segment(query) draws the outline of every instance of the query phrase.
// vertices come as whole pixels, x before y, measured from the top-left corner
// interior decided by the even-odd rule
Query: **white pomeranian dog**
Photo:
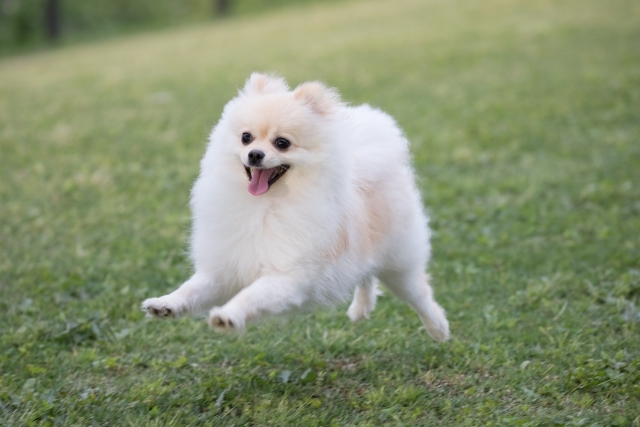
[[[352,321],[368,318],[375,305],[379,278],[390,291],[414,309],[433,338],[441,342],[449,338],[449,327],[444,311],[434,298],[425,269],[430,255],[430,233],[411,165],[408,142],[394,120],[388,115],[367,105],[351,107],[342,102],[338,93],[318,82],[303,83],[292,91],[283,79],[268,75],[253,73],[240,93],[226,105],[220,120],[212,132],[191,197],[193,220],[190,253],[195,269],[193,276],[169,295],[145,300],[141,306],[149,316],[167,318],[208,312],[208,322],[213,329],[221,331],[243,331],[247,323],[294,310],[319,305],[336,304],[354,297],[347,313]]]

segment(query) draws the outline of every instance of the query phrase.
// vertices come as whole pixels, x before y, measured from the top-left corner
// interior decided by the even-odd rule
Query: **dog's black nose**
[[[248,160],[250,165],[253,166],[257,166],[261,163],[265,156],[265,153],[261,151],[257,150],[251,150],[248,154]]]

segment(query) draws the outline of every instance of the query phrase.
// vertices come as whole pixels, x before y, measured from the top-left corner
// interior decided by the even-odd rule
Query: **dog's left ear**
[[[340,96],[336,90],[327,87],[322,83],[313,81],[301,84],[293,92],[295,98],[301,100],[309,106],[315,113],[322,115],[328,115],[334,112],[341,103]]]

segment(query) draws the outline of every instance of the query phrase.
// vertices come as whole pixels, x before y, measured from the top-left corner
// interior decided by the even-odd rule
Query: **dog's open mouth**
[[[252,168],[245,166],[245,170],[249,179],[248,191],[252,194],[257,196],[264,193],[281,177],[285,174],[290,167],[289,165],[281,165],[274,168]]]

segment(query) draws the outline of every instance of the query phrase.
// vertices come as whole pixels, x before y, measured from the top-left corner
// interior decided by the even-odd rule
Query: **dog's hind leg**
[[[432,288],[429,284],[430,277],[420,270],[412,272],[387,271],[380,275],[383,282],[393,294],[408,304],[417,312],[429,335],[438,341],[446,341],[449,337],[449,326],[443,308],[434,300]]]
[[[377,296],[381,293],[378,288],[378,280],[374,277],[369,277],[361,284],[356,287],[352,302],[347,312],[347,314],[352,321],[355,322],[363,318],[368,318],[375,306]]]

